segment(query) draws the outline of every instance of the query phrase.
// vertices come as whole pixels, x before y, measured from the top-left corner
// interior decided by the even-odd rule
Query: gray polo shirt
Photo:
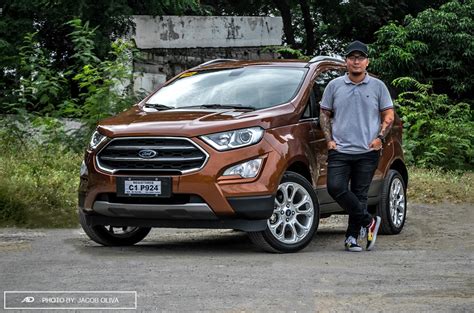
[[[349,79],[348,74],[331,80],[324,91],[320,107],[333,112],[332,125],[332,134],[337,146],[337,151],[349,154],[358,154],[370,151],[369,145],[377,136],[380,130],[381,119],[380,112],[394,107],[388,89],[382,81],[367,74],[362,82],[356,84]]]

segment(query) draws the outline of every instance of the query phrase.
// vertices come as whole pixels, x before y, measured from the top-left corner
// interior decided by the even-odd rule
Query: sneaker
[[[376,217],[372,219],[372,221],[366,229],[367,229],[367,243],[366,250],[370,251],[371,250],[372,250],[375,244],[378,231],[379,227],[380,227],[381,219],[378,215]]]
[[[362,247],[357,244],[357,242],[356,238],[350,236],[346,238],[345,243],[345,247],[346,251],[355,252],[360,252],[362,251]]]

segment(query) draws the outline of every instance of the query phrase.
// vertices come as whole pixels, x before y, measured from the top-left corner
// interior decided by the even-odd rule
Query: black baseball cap
[[[359,41],[353,41],[347,46],[345,52],[345,56],[347,56],[353,52],[356,51],[363,53],[366,56],[368,56],[368,49],[367,45]]]

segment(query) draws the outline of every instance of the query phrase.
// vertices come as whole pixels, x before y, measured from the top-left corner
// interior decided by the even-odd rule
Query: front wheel
[[[138,242],[145,238],[148,234],[152,228],[146,227],[127,227],[107,225],[104,226],[100,225],[91,226],[87,224],[84,214],[83,210],[79,210],[79,215],[80,223],[84,231],[88,236],[91,239],[97,243],[106,246],[128,246],[133,245]]]
[[[273,215],[267,220],[267,227],[264,231],[256,232],[249,232],[248,234],[252,242],[264,250],[270,252],[282,253],[295,252],[300,250],[307,246],[311,241],[317,229],[319,222],[319,207],[316,196],[311,184],[302,176],[293,172],[286,172],[283,177],[279,185],[275,199]]]
[[[406,185],[403,178],[397,170],[389,170],[388,174],[383,185],[380,201],[377,207],[377,215],[381,216],[382,220],[379,233],[388,235],[400,233],[403,228],[406,218],[407,208]]]

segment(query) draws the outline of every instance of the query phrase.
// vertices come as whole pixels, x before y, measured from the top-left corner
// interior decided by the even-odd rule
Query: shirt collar
[[[365,84],[369,83],[370,77],[368,73],[366,71],[364,79],[359,83],[355,83],[352,81],[350,79],[347,72],[344,76],[344,82],[347,84],[359,85],[360,84]]]

